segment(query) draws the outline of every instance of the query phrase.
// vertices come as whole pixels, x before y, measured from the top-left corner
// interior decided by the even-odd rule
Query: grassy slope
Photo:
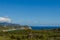
[[[53,30],[16,30],[16,31],[11,31],[11,32],[0,32],[0,40],[60,40],[59,38],[60,38],[60,32],[57,31],[53,31]],[[59,38],[56,38],[59,37]],[[56,37],[56,36],[58,36]]]

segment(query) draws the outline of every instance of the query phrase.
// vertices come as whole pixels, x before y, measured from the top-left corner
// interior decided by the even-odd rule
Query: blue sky
[[[0,0],[0,17],[4,17],[7,16],[12,19],[13,24],[14,23],[17,23],[23,25],[28,25],[32,26],[30,25],[34,26],[47,25],[60,25],[60,0]]]

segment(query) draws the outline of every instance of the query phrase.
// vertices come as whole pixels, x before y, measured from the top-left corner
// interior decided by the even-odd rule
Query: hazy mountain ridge
[[[32,28],[27,25],[22,26],[19,24],[10,23],[4,22],[0,22],[0,30],[5,30],[3,31],[8,30],[19,30],[26,29],[30,29]]]

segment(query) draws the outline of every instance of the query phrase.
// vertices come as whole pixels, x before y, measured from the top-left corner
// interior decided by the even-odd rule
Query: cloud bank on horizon
[[[10,23],[11,21],[11,19],[7,17],[0,17],[0,22],[6,22]]]

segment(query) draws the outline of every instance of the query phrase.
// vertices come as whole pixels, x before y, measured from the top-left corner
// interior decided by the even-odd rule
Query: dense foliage
[[[54,29],[52,30],[18,30],[5,32],[0,32],[0,40],[60,40],[60,29]]]

